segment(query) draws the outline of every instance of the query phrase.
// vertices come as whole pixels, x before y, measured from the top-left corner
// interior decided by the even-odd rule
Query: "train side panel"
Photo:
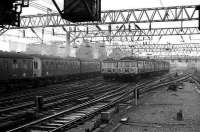
[[[9,75],[8,71],[9,73],[8,68],[8,60],[4,58],[0,58],[0,71],[1,77],[0,75],[0,80],[8,80],[9,76]]]
[[[100,71],[97,69],[97,68],[99,64],[97,61],[91,60],[81,59],[81,72],[82,74],[95,73]]]
[[[8,66],[8,71],[9,71],[8,73],[9,79],[19,79],[28,78],[32,78],[33,73],[32,68],[32,59],[17,58],[13,59],[9,58],[7,60],[8,64],[7,62]]]

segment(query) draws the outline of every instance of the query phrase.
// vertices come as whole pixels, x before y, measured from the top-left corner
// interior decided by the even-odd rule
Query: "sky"
[[[101,0],[102,4],[101,5],[102,10],[114,10],[125,9],[142,8],[160,7],[166,6],[165,7],[169,6],[173,6],[190,5],[200,5],[200,0]],[[41,5],[45,7],[48,7],[56,11],[56,10],[51,0],[36,0],[34,1]],[[30,8],[24,8],[23,11],[22,15],[36,14],[41,13],[46,13],[40,10],[36,10],[35,8],[28,7]],[[61,0],[56,0],[56,1],[61,9],[63,8],[63,1]]]
[[[200,6],[200,0],[102,0],[102,9],[105,10],[120,9],[124,9],[141,8],[148,8],[153,7],[172,6],[189,5],[195,5],[199,4]]]
[[[102,10],[112,10],[129,9],[144,8],[163,7],[173,6],[190,5],[200,5],[200,0],[101,0],[102,2]],[[47,13],[45,12],[32,7],[28,7],[30,8],[23,8],[23,12],[22,15],[27,15],[42,14]],[[37,3],[45,7],[49,7],[50,8],[54,11],[56,11],[56,10],[51,0],[35,0],[35,3]],[[0,37],[0,40],[4,40],[2,44],[1,42],[0,49],[5,50],[3,49],[8,49],[8,45],[10,37],[5,38]],[[60,6],[61,8],[63,5],[62,0],[56,0]],[[17,38],[12,38],[12,41],[16,41],[19,39]],[[25,41],[21,39],[20,43]],[[24,44],[22,44],[22,48],[24,48]],[[178,42],[180,41],[180,37],[179,36]],[[175,40],[177,39],[172,38]],[[9,34],[9,31],[8,32]]]

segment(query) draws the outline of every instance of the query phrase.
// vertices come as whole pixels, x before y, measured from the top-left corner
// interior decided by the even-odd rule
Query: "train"
[[[144,77],[150,75],[156,75],[165,73],[169,72],[170,66],[169,62],[158,60],[145,58],[133,57],[124,57],[118,60],[117,60],[110,58],[103,60],[102,64],[102,68],[101,72],[105,80],[119,79],[132,80],[137,80],[142,77]]]
[[[91,59],[82,59],[74,57],[67,57],[65,58],[49,56],[39,55],[31,55],[22,53],[10,52],[0,52],[0,88],[1,86],[0,92],[18,87],[23,87],[26,83],[26,86],[37,87],[38,85],[42,86],[47,84],[70,79],[80,78],[80,77],[84,78],[87,76],[95,75],[100,74],[101,68],[101,63],[99,60]]]

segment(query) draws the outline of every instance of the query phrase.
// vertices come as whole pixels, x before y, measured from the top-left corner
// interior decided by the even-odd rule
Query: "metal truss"
[[[199,52],[200,50],[200,48],[199,43],[183,43],[179,44],[140,44],[124,45],[105,45],[108,47],[110,46],[114,48],[119,48],[123,50],[135,53],[139,54],[137,53],[147,52],[145,53],[150,52],[152,53],[155,52],[159,53],[157,52],[172,53],[176,53],[181,52],[179,53],[184,53]]]
[[[200,58],[197,56],[190,56],[184,55],[186,56],[182,55],[174,55],[170,56],[162,57],[160,58],[166,60],[170,61],[175,60],[173,61],[178,60],[178,61],[182,60],[187,62],[200,60]]]
[[[142,52],[151,53],[159,52],[162,53],[176,53],[189,54],[192,52],[200,52],[200,48],[199,44],[188,44],[184,43],[178,44],[135,44],[140,38],[148,37],[150,43],[154,36],[161,36],[159,37],[170,35],[189,35],[200,34],[200,32],[195,24],[193,27],[186,27],[182,22],[188,23],[185,21],[195,22],[199,19],[198,15],[199,15],[195,5],[191,6],[178,6],[172,7],[150,8],[137,9],[119,10],[113,10],[103,11],[101,14],[101,22],[92,22],[72,23],[61,18],[58,13],[44,14],[24,16],[21,17],[21,25],[20,29],[53,27],[51,28],[55,29],[57,27],[61,27],[62,30],[57,31],[52,30],[52,34],[56,36],[65,36],[65,38],[67,33],[71,41],[75,43],[76,39],[83,39],[102,41],[119,41],[132,42],[134,45],[134,48],[124,44],[120,46],[111,45],[113,48],[118,47],[123,50],[127,50],[138,54]],[[155,26],[158,22],[169,23],[171,27],[162,27],[157,28]],[[175,25],[171,24],[172,23],[179,22],[179,25]],[[20,28],[15,27],[11,27],[14,29],[18,29]]]
[[[134,40],[133,37],[138,36],[161,36],[178,35],[189,35],[200,34],[200,32],[198,29],[198,27],[185,27],[181,28],[177,27],[178,28],[154,28],[150,30],[148,29],[140,29],[142,30],[132,29],[131,31],[127,30],[114,30],[110,32],[107,30],[95,30],[87,32],[85,31],[79,31],[73,32],[75,36],[76,33],[77,38],[89,38],[87,39],[93,38],[97,38],[100,40],[112,40],[117,37],[123,38],[126,40]]]
[[[113,24],[134,23],[142,23],[163,22],[184,21],[198,20],[198,12],[195,8],[196,6],[194,5],[192,6],[180,6],[170,7],[150,8],[135,9],[119,10],[114,10],[102,11],[101,16],[101,21],[99,22],[90,22],[76,23],[72,23],[61,18],[59,14],[57,13],[49,14],[41,15],[43,14],[38,15],[34,15],[24,16],[21,17],[21,23],[20,28],[29,28],[50,27],[66,26],[93,25],[98,25]],[[18,27],[14,27],[12,28],[16,28]]]
[[[165,49],[160,48],[160,49],[155,48],[147,49],[143,49],[145,48],[135,50],[127,49],[123,48],[125,49],[122,48],[122,50],[126,51],[130,53],[138,54],[138,55],[142,53],[147,53],[148,55],[148,53],[152,54],[157,53],[162,53],[170,55],[173,54],[179,54],[183,55],[186,54],[184,55],[192,54],[192,53],[196,55],[196,53],[199,53],[200,52],[200,48],[194,48],[190,50],[184,51],[186,50],[181,48],[175,49],[172,50],[174,51],[169,51],[171,52],[165,50]]]

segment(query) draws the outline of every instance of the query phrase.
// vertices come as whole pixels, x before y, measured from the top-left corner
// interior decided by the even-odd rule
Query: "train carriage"
[[[85,73],[94,75],[98,75],[96,74],[101,72],[100,71],[101,64],[99,60],[86,59],[82,60],[78,58],[72,57],[67,57],[65,58],[49,56],[30,54],[16,53],[15,51],[14,53],[10,52],[0,52],[0,88],[1,86],[0,92],[2,92],[10,89],[13,90],[17,88],[19,88],[43,86],[47,84],[51,84],[57,82],[79,78],[80,75],[84,75],[82,76],[85,77]]]
[[[76,78],[80,73],[80,62],[78,58],[68,57],[64,58],[51,56],[33,55],[33,56],[38,59],[35,59],[35,62],[37,62],[37,69],[39,70],[36,70],[38,74],[39,72],[40,74],[41,75],[37,74],[37,76],[39,81],[42,81],[48,83],[52,82],[52,83],[60,81],[68,80],[74,78]]]

